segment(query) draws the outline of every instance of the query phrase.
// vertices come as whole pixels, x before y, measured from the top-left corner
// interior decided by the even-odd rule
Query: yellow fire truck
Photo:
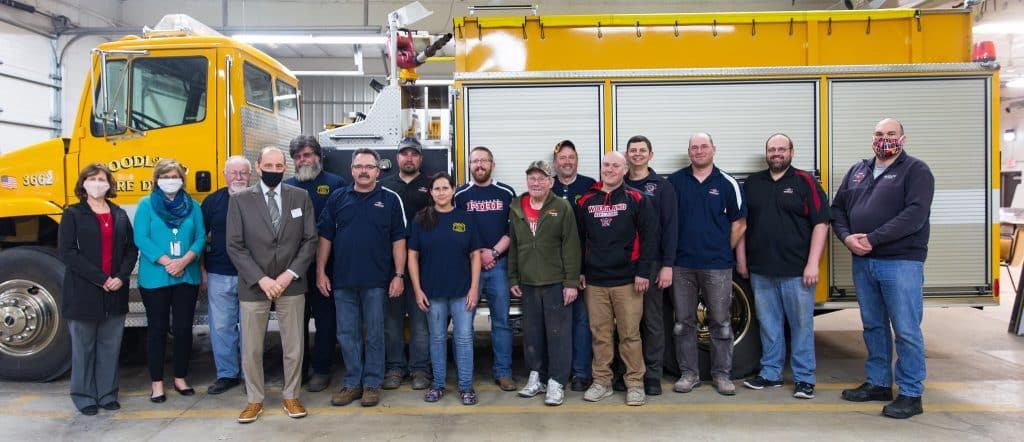
[[[74,122],[72,137],[53,139],[0,156],[0,173],[4,181],[0,195],[0,378],[16,380],[50,380],[64,373],[70,365],[69,336],[60,311],[64,267],[54,252],[57,228],[64,206],[77,202],[73,189],[80,168],[97,161],[109,165],[116,181],[117,202],[133,216],[137,199],[152,192],[152,167],[161,157],[175,158],[188,167],[187,190],[200,199],[223,185],[221,172],[226,157],[243,153],[251,159],[266,145],[285,145],[300,132],[298,105],[298,82],[283,65],[248,45],[227,38],[183,15],[166,16],[154,29],[99,46],[92,53],[92,68]],[[143,307],[135,293],[126,325],[134,328],[146,325]],[[196,321],[205,323],[205,313],[199,313]]]
[[[894,10],[854,11],[562,16],[470,16],[455,19],[455,167],[463,181],[467,176],[467,148],[484,144],[496,153],[496,177],[523,190],[523,167],[534,159],[549,159],[555,142],[571,138],[579,149],[580,173],[596,177],[602,153],[623,149],[630,136],[641,134],[652,140],[655,155],[651,166],[664,175],[687,165],[687,138],[698,131],[712,134],[717,144],[716,166],[740,178],[764,168],[764,140],[774,132],[786,132],[795,142],[794,166],[813,172],[831,196],[854,161],[871,156],[870,137],[875,123],[886,116],[900,119],[906,126],[909,152],[927,162],[937,178],[924,295],[928,306],[981,306],[998,304],[998,68],[993,62],[972,62],[972,16],[969,10]],[[816,300],[819,311],[857,307],[849,251],[832,237],[822,262]],[[749,283],[737,277],[734,281],[732,316],[735,335],[734,377],[755,372],[761,350]],[[669,335],[666,361],[676,360]],[[672,314],[666,314],[666,330],[673,330]],[[708,339],[705,327],[701,345],[706,352]]]

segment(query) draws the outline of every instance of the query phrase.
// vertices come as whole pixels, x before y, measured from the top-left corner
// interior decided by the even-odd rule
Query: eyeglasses
[[[229,172],[225,172],[225,175],[232,177],[246,177],[251,175],[251,171],[227,171]]]
[[[376,169],[379,167],[375,164],[361,164],[357,165],[355,164],[350,167],[355,170],[367,171]]]
[[[493,161],[489,159],[475,159],[470,161],[470,164],[474,165],[487,164],[491,163]]]
[[[534,177],[530,176],[532,177],[527,177],[527,181],[530,183],[544,183],[546,182],[551,178],[546,176]]]

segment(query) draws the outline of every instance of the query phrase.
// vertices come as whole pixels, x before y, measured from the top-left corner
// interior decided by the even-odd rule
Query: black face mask
[[[283,172],[273,172],[265,171],[261,170],[261,180],[266,186],[270,188],[274,188],[278,186],[281,182],[283,178],[284,174]]]

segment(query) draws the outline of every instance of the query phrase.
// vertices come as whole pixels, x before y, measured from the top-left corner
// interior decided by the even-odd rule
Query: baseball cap
[[[526,170],[527,175],[533,171],[539,171],[550,177],[553,176],[552,170],[549,162],[541,160],[538,160],[531,163]]]
[[[417,152],[422,154],[422,146],[420,142],[414,137],[406,137],[398,144],[398,153],[405,149],[410,148],[415,149]]]

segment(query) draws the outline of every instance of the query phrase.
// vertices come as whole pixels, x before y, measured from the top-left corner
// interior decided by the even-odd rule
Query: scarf
[[[163,191],[157,189],[152,193],[151,205],[160,219],[163,220],[166,226],[171,229],[175,229],[179,227],[185,218],[190,215],[192,208],[192,200],[188,194],[183,190],[179,191],[177,197],[173,200],[169,199]]]

